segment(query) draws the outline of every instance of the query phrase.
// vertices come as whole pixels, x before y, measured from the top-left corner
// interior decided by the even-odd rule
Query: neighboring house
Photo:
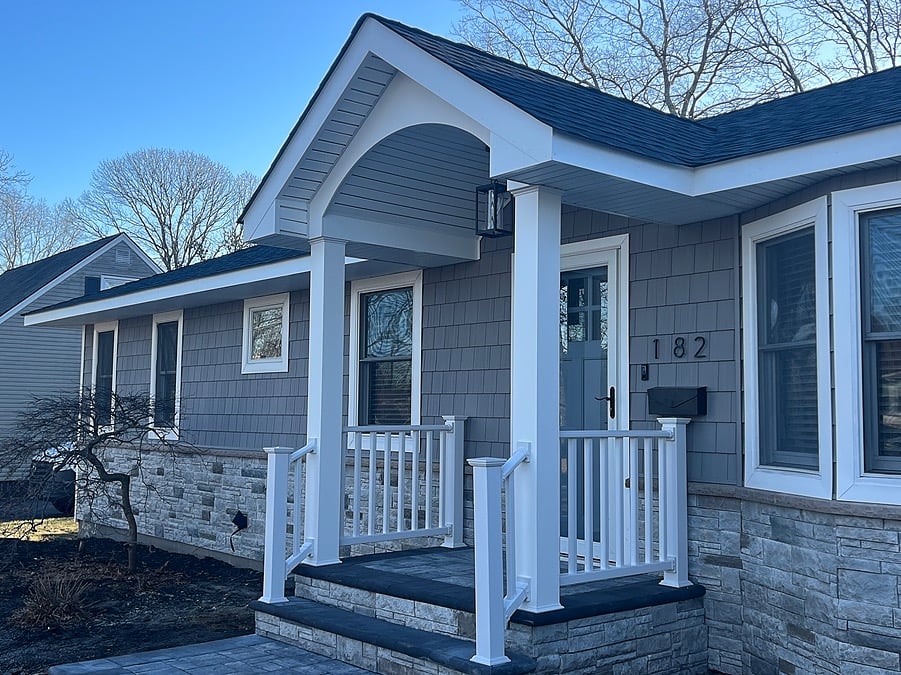
[[[124,233],[104,238],[7,271],[0,275],[0,439],[11,432],[25,405],[35,396],[77,390],[79,385],[78,355],[82,348],[80,328],[41,329],[24,325],[23,314],[43,307],[159,272],[159,268]],[[0,480],[22,478],[27,467],[5,467],[0,473]]]
[[[156,541],[176,540],[207,551],[266,559],[257,630],[381,671],[483,668],[504,662],[504,644],[534,660],[515,658],[509,673],[537,664],[540,672],[900,672],[901,365],[901,68],[699,121],[678,119],[369,14],[361,20],[242,215],[247,237],[265,246],[34,313],[27,323],[85,327],[85,363],[96,357],[90,338],[99,322],[117,321],[116,384],[156,392],[160,425],[206,451],[142,468],[159,489],[143,508],[142,530]],[[419,537],[455,548],[475,541],[477,594],[457,592],[473,569],[469,551],[384,552]],[[299,562],[298,598],[285,599],[281,580]],[[236,511],[249,515],[249,527],[231,538]],[[288,561],[282,553],[287,514],[292,514]],[[663,588],[634,575],[663,572]],[[512,200],[512,236],[487,237],[506,228]],[[376,557],[347,558],[365,549]]]

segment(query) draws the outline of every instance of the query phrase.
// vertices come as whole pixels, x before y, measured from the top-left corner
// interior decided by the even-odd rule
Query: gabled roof
[[[8,270],[0,275],[0,317],[35,293],[112,242],[123,235],[113,235],[62,252],[32,263]]]
[[[209,277],[310,255],[302,251],[262,245],[256,245],[233,253],[167,272],[161,273],[63,302],[37,310],[41,312],[74,306],[100,299],[106,299],[129,295],[141,291],[160,288],[180,283],[203,279]]]
[[[891,69],[697,121],[682,119],[563,79],[375,15],[365,15],[355,29],[369,16],[469,78],[541,121],[560,131],[588,141],[665,162],[688,166],[697,166],[779,149],[890,124],[901,123],[901,67]]]

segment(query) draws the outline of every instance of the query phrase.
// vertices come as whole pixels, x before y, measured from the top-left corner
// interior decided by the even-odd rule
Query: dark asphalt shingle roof
[[[0,275],[0,315],[5,313],[70,269],[77,265],[121,235],[113,235],[62,252],[32,263],[8,270]]]
[[[257,245],[233,253],[181,268],[147,277],[108,289],[43,308],[39,311],[63,308],[102,299],[122,296],[137,292],[204,278],[290,259],[308,256],[309,254],[301,251],[262,245]]]
[[[697,121],[682,119],[560,78],[375,15],[368,15],[433,56],[534,117],[560,131],[594,143],[675,164],[696,166],[789,147],[844,134],[901,122],[901,68],[891,69]]]

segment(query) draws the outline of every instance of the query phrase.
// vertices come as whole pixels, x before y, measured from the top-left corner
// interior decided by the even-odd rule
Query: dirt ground
[[[26,540],[16,536],[18,523],[0,522],[0,674],[42,674],[52,665],[225,638],[253,632],[253,614],[246,604],[260,595],[262,584],[260,572],[232,567],[219,561],[140,548],[138,570],[130,576],[126,570],[126,551],[121,543],[94,539],[78,542],[71,518],[46,518]]]

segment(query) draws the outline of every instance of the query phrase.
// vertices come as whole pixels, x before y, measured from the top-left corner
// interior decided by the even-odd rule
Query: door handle
[[[609,395],[605,397],[594,397],[598,401],[608,401],[609,405],[609,419],[615,419],[616,407],[616,402],[615,387],[611,386],[609,389]]]

